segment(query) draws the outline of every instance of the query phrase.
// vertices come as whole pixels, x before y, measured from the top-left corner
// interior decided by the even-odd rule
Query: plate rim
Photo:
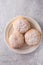
[[[29,52],[30,51],[26,52],[27,51],[23,52],[19,52],[9,47],[9,46],[5,38],[6,30],[9,24],[13,22],[12,21],[16,18],[18,17],[14,17],[14,18],[10,20],[7,24],[5,28],[4,34],[4,38],[5,42],[10,49],[15,52],[21,54],[25,54],[34,52],[39,46],[41,44],[37,44],[39,45],[33,50]],[[26,18],[31,20],[35,22],[36,24],[37,22],[37,25],[40,27],[40,31],[42,35],[42,31],[40,26],[37,21],[34,19],[30,17],[26,17]],[[25,17],[25,16],[24,15],[24,17]],[[39,43],[40,43],[40,42],[39,41]]]

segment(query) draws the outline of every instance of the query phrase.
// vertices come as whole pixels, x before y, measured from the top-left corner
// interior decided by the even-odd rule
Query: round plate
[[[24,45],[24,47],[20,49],[13,49],[14,48],[8,47],[12,49],[11,50],[12,50],[17,53],[21,54],[25,54],[30,53],[37,49],[39,47],[40,43],[36,44],[38,45],[30,46]],[[9,46],[9,42],[8,41],[10,34],[12,34],[13,30],[13,24],[12,24],[15,19],[16,18],[12,19],[8,25],[7,26],[5,30],[5,40],[8,46]],[[41,29],[39,25],[35,20],[30,17],[28,19],[32,26],[32,27],[35,26],[33,27],[40,31],[40,34],[41,32],[42,34]]]

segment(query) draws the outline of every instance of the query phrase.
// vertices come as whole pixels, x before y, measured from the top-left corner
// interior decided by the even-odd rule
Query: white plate
[[[32,46],[30,47],[26,45],[21,49],[13,49],[11,47],[8,47],[12,49],[11,50],[12,50],[17,53],[21,54],[25,54],[30,53],[37,49],[39,47],[40,43],[36,44],[38,45]],[[8,46],[9,46],[9,44],[8,39],[10,35],[13,31],[13,25],[12,24],[15,19],[14,17],[9,23],[6,28],[5,31],[5,40]],[[38,23],[36,22],[38,21],[36,21],[30,17],[28,19],[32,25],[33,26],[38,30],[39,30],[42,35],[41,29]]]

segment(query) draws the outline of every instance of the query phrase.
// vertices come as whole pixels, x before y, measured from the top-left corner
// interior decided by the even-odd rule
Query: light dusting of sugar
[[[15,41],[13,36],[11,35],[10,34],[9,40],[11,43],[11,44],[15,45]]]
[[[30,28],[30,24],[25,20],[19,20],[21,21],[16,21],[16,24],[14,28],[15,31],[25,32]]]
[[[28,40],[30,44],[35,43],[33,42],[37,43],[38,41],[38,40],[37,36],[34,36],[34,35]]]
[[[39,42],[40,38],[40,36],[38,36],[38,32],[35,30],[31,31],[33,32],[27,32],[25,36],[27,44],[28,43],[30,43],[30,45],[33,44],[37,44]]]
[[[24,44],[24,39],[23,35],[18,33],[19,34],[14,33],[16,34],[13,33],[11,36],[10,34],[9,41],[11,44],[11,45],[18,46],[22,46],[20,45]]]

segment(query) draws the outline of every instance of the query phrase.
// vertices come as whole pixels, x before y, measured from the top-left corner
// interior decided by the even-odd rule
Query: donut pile
[[[15,49],[20,48],[24,46],[24,44],[26,44],[30,46],[35,45],[39,43],[40,39],[41,38],[40,33],[37,29],[33,28],[31,28],[31,25],[29,21],[24,17],[20,17],[16,18],[16,19],[13,23],[13,27],[14,31],[13,32],[9,37],[9,43],[11,47]]]

